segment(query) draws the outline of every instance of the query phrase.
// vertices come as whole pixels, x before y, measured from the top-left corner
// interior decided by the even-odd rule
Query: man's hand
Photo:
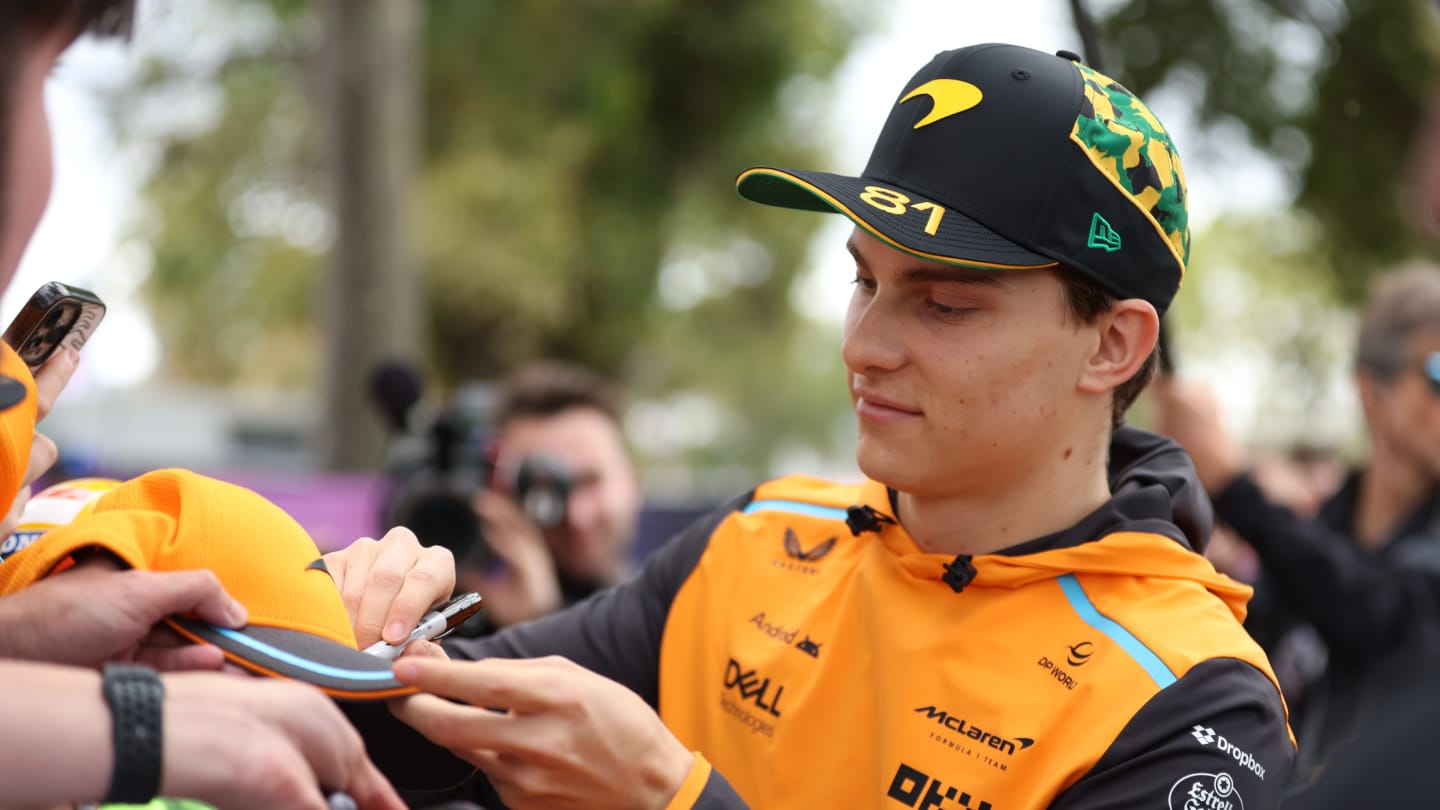
[[[403,810],[405,804],[366,756],[362,740],[331,699],[315,689],[295,682],[210,673],[190,673],[165,676],[162,795],[194,798],[237,810],[326,810],[325,792],[342,791],[354,798],[361,810]]]
[[[154,572],[122,569],[113,559],[95,556],[58,575],[43,580],[0,599],[0,657],[96,667],[110,660],[136,660],[161,669],[218,669],[224,661],[220,650],[210,645],[181,644],[156,626],[164,617],[191,611],[212,624],[234,628],[243,626],[248,618],[245,608],[225,592],[211,571]]]
[[[395,662],[396,678],[429,692],[393,703],[394,714],[432,740],[482,769],[507,805],[516,808],[542,805],[548,808],[664,808],[683,784],[693,763],[693,756],[668,730],[649,706],[630,690],[560,657],[525,660],[488,659],[474,662],[454,662],[410,655]]]
[[[494,626],[503,627],[540,617],[562,607],[562,597],[553,558],[541,531],[508,495],[484,488],[475,495],[473,506],[483,526],[485,540],[504,566],[498,573],[483,575],[481,590],[489,617]]]
[[[1155,415],[1155,431],[1173,439],[1189,453],[1202,485],[1212,496],[1223,490],[1244,468],[1243,453],[1223,425],[1217,400],[1212,389],[1201,383],[1160,375],[1148,388]]]
[[[344,549],[324,555],[325,564],[341,593],[361,650],[379,640],[394,644],[402,643],[429,609],[452,594],[455,582],[454,558],[450,551],[439,546],[423,547],[411,530],[396,526],[379,541],[364,537]]]

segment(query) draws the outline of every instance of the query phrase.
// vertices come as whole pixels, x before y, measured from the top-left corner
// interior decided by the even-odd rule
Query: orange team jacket
[[[847,487],[799,476],[772,481],[712,514],[655,553],[635,580],[544,619],[485,638],[447,642],[451,657],[562,655],[628,686],[652,704],[672,732],[699,756],[672,807],[830,808],[845,807],[987,810],[1048,807],[1243,810],[1276,807],[1295,752],[1283,702],[1266,658],[1241,626],[1250,589],[1216,572],[1198,552],[1210,528],[1209,506],[1181,449],[1161,437],[1122,427],[1112,442],[1111,500],[1072,528],[991,554],[958,558],[921,552],[895,516],[894,494],[875,481]],[[469,796],[494,802],[478,779]]]

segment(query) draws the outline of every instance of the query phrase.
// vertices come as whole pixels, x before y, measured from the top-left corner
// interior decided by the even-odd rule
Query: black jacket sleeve
[[[660,645],[671,603],[707,548],[710,537],[724,519],[747,505],[753,495],[747,492],[699,520],[654,553],[633,581],[599,592],[570,607],[534,621],[508,628],[492,636],[446,641],[443,647],[452,659],[474,660],[488,657],[531,658],[557,654],[629,688],[658,709],[658,672]]]
[[[1055,810],[1111,810],[1195,807],[1261,810],[1278,807],[1295,757],[1279,692],[1269,678],[1248,663],[1234,659],[1214,659],[1196,665],[1180,679],[1157,694],[1135,714],[1089,773],[1058,797],[1051,807]]]
[[[1423,556],[1368,553],[1318,519],[1303,519],[1284,507],[1269,502],[1250,476],[1241,475],[1214,499],[1218,515],[1255,549],[1264,567],[1265,581],[1274,587],[1280,602],[1316,628],[1333,653],[1359,659],[1388,650],[1418,615],[1435,615],[1440,599],[1440,553]]]
[[[653,554],[633,581],[597,593],[585,600],[549,616],[484,637],[446,640],[442,645],[453,660],[476,660],[489,657],[524,658],[559,655],[626,686],[641,696],[653,708],[658,707],[658,670],[661,639],[672,600],[701,558],[714,531],[725,518],[748,505],[754,493],[748,493],[725,504],[672,539]],[[482,774],[475,772],[450,780],[451,788],[428,789],[450,771],[439,771],[430,763],[439,759],[432,744],[404,727],[401,734],[366,734],[364,729],[377,724],[369,723],[360,725],[372,757],[397,785],[428,785],[426,790],[410,787],[402,792],[411,806],[426,806],[442,800],[463,797],[489,810],[503,810],[503,804]],[[747,806],[720,773],[713,769],[693,810],[737,810]],[[432,770],[421,779],[415,776],[420,768]]]

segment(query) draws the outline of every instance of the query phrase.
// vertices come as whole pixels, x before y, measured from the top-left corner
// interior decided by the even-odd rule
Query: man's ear
[[[1095,329],[1098,340],[1093,351],[1087,359],[1077,384],[1081,391],[1087,393],[1100,393],[1111,390],[1131,379],[1149,357],[1156,346],[1159,330],[1159,317],[1153,305],[1141,299],[1124,299],[1117,302],[1110,311],[1101,315],[1085,328]]]

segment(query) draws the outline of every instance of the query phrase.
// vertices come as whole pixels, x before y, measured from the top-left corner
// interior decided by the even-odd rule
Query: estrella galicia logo
[[[1263,781],[1265,774],[1265,769],[1252,754],[1243,750],[1220,735],[1212,728],[1196,724],[1190,733],[1203,747],[1213,744],[1221,751],[1235,760],[1237,764],[1251,771]]]
[[[780,705],[784,690],[784,686],[768,677],[762,678],[756,669],[747,669],[731,657],[727,664],[724,682],[725,689],[737,692],[741,698],[752,703],[758,708],[777,718],[781,716]]]
[[[970,723],[959,716],[940,709],[933,705],[914,708],[914,713],[924,713],[927,718],[948,729],[1008,755],[1013,755],[1019,750],[1023,750],[1033,745],[1035,739],[1019,737],[1008,739],[984,730]]]
[[[954,808],[958,810],[991,810],[991,804],[953,785],[946,785],[939,779],[933,778],[919,769],[901,762],[885,795],[909,807],[930,810],[930,808]]]
[[[1217,774],[1201,773],[1190,774],[1183,777],[1174,784],[1169,792],[1168,803],[1169,810],[1244,810],[1244,802],[1235,786],[1233,778],[1227,773],[1222,772]]]
[[[820,651],[820,643],[812,640],[808,634],[801,641],[796,643],[795,647],[813,658],[818,658]]]
[[[1072,666],[1078,667],[1087,663],[1094,651],[1092,642],[1087,641],[1083,641],[1079,643],[1068,647],[1069,653],[1067,657],[1067,662]]]
[[[792,558],[804,562],[817,562],[827,556],[835,546],[837,538],[832,537],[818,544],[807,550],[801,547],[798,537],[792,529],[787,527],[784,538],[784,545],[787,555]]]

